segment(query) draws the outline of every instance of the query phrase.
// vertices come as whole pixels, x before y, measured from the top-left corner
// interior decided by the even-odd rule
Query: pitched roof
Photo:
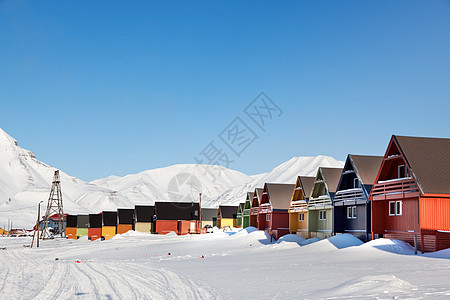
[[[238,206],[221,206],[223,205],[219,206],[219,210],[220,212],[221,218],[236,218],[236,217]]]
[[[423,193],[442,194],[450,194],[450,139],[444,138],[411,137],[405,136],[393,136],[397,142],[413,174]]]
[[[135,216],[136,222],[151,222],[153,221],[154,209],[155,211],[154,206],[146,205],[135,205]]]
[[[247,199],[251,200],[249,201],[251,202],[254,196],[254,192],[247,192]]]
[[[272,209],[281,209],[286,210],[290,207],[290,202],[294,188],[295,188],[295,184],[283,184],[269,183],[265,183],[265,190],[266,188],[269,196],[269,199]]]
[[[155,211],[157,220],[199,220],[199,203],[183,202],[155,202]]]
[[[238,213],[239,211],[242,212],[243,212],[245,203],[239,203]]]
[[[255,188],[255,192],[253,194],[253,198],[255,198],[255,196],[258,200],[258,207],[259,205],[261,200],[261,196],[263,192],[263,189],[261,188]],[[251,200],[251,205],[252,203],[251,207],[255,207],[257,206],[253,206],[253,200]]]
[[[343,168],[338,168],[320,167],[323,176],[323,180],[324,180],[328,188],[328,193],[332,193],[336,192],[337,186],[339,182]]]
[[[299,176],[303,191],[303,194],[305,198],[309,198],[310,195],[313,187],[314,185],[315,177],[305,176]]]
[[[364,185],[373,185],[376,179],[383,157],[381,156],[377,156],[355,155],[349,154],[349,158],[351,159],[356,172],[358,173],[359,177]]]

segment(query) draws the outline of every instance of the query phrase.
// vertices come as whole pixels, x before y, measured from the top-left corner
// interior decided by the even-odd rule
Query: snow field
[[[217,231],[212,234],[179,236],[146,234],[131,231],[107,241],[68,240],[62,239],[43,241],[40,248],[24,248],[22,244],[29,244],[30,238],[0,238],[0,247],[8,247],[0,253],[0,294],[8,299],[224,299],[260,298],[265,299],[283,298],[316,299],[442,299],[450,298],[450,287],[448,283],[450,267],[450,251],[445,250],[434,253],[414,256],[410,246],[400,241],[381,239],[362,244],[359,240],[348,234],[340,235],[326,240],[306,239],[290,235],[271,243],[266,234],[253,228],[230,232]]]

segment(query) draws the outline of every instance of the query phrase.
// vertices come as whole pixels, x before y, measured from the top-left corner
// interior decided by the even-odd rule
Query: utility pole
[[[63,202],[61,188],[59,170],[56,170],[54,174],[50,195],[48,200],[47,207],[43,222],[43,226],[42,239],[50,238],[50,234],[48,224],[52,215],[56,214],[58,218],[58,229],[57,233],[53,232],[52,236],[57,236],[64,237],[64,224],[63,226],[64,219]],[[55,231],[55,228],[52,229]]]
[[[39,240],[40,222],[39,224],[40,218],[40,204],[44,201],[40,201],[38,204],[37,223],[36,221],[35,229],[33,235],[32,243],[31,244],[31,249],[33,246],[34,241],[36,234],[37,236],[37,247],[39,247]]]

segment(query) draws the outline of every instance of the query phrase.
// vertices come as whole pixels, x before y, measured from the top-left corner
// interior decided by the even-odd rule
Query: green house
[[[244,203],[240,203],[238,207],[237,214],[237,227],[243,227],[243,215]]]
[[[244,204],[243,215],[243,228],[249,227],[250,225],[250,214],[251,204],[254,196],[254,192],[248,192],[246,196],[246,200]]]

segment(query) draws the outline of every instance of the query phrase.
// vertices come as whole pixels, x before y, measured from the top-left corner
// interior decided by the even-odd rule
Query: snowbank
[[[304,243],[306,240],[306,239],[298,235],[294,234],[288,234],[283,236],[277,240],[277,243],[288,242],[294,242],[300,244]]]
[[[361,240],[354,236],[350,234],[345,233],[345,234],[336,235],[329,238],[327,240],[336,247],[336,248],[341,249],[349,247],[358,246],[362,245],[363,243]]]
[[[407,255],[414,254],[414,248],[409,244],[403,241],[382,238],[374,240],[373,240],[366,243],[361,246],[361,248],[372,248],[376,249],[393,253],[402,254]]]

